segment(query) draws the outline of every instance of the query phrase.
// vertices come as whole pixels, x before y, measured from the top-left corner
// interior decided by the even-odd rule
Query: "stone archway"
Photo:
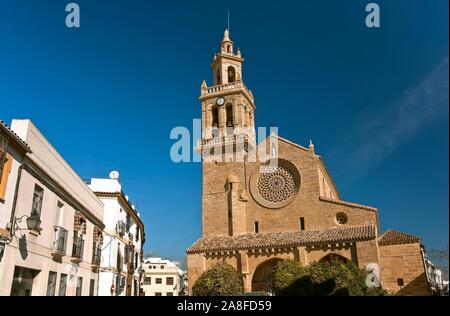
[[[345,258],[345,257],[334,253],[330,253],[322,258],[319,262],[324,262],[339,261],[345,263],[349,262],[349,259]]]
[[[274,258],[265,261],[258,266],[253,274],[251,288],[251,292],[262,292],[273,293],[273,276],[276,265],[284,259]]]

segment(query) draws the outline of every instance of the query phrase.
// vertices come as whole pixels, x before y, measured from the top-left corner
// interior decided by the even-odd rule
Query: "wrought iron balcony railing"
[[[57,226],[54,227],[55,232],[54,236],[53,247],[52,249],[55,253],[64,254],[66,253],[66,248],[68,236],[68,231],[65,229],[61,227]]]
[[[94,246],[93,250],[92,263],[92,264],[96,266],[100,266],[101,260],[101,247],[99,246]]]
[[[75,258],[82,259],[83,257],[84,243],[84,239],[83,241],[82,237],[75,237],[74,239],[72,251],[72,257]]]

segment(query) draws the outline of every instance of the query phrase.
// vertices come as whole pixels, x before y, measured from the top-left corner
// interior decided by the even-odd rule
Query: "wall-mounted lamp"
[[[23,216],[19,218],[15,218],[12,229],[12,235],[15,236],[15,233],[17,229],[22,230],[28,230],[38,232],[42,231],[41,230],[40,226],[41,222],[40,217],[36,210],[33,210],[30,216],[26,215],[23,215]],[[28,229],[23,229],[18,226],[18,224],[22,222],[24,218],[26,218],[27,228]]]

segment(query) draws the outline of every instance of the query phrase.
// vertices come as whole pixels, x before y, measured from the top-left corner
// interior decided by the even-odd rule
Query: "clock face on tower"
[[[216,101],[216,104],[220,106],[222,106],[225,102],[224,98],[222,96],[220,99],[219,97]]]

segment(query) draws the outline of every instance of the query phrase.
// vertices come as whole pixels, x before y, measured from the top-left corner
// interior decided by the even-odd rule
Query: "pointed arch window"
[[[219,68],[216,72],[216,81],[217,85],[221,85],[222,84],[221,81],[221,73]]]
[[[228,68],[228,83],[232,83],[236,81],[236,71],[234,67],[230,66]]]
[[[226,126],[229,127],[233,127],[233,108],[231,104],[228,104],[226,107]]]
[[[217,128],[218,127],[219,119],[219,111],[218,107],[213,107],[212,112],[212,126],[213,128]]]

